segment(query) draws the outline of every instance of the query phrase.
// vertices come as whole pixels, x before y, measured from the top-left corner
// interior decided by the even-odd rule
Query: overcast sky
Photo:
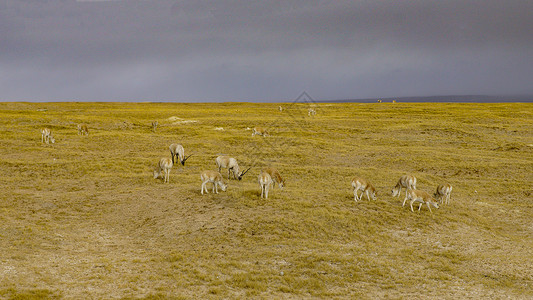
[[[220,0],[216,1],[124,0],[0,0],[0,101],[292,101],[305,90],[314,100],[443,95],[486,94],[533,94],[533,1],[522,0],[436,1],[397,0],[333,1],[306,0],[280,1]]]

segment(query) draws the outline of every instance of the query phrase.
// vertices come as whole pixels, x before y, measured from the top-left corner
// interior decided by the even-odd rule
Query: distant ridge
[[[380,100],[384,102],[391,102],[394,100],[398,102],[453,102],[476,103],[488,103],[511,102],[533,102],[533,95],[502,96],[473,95],[450,95],[446,96],[429,96],[407,97],[374,98],[356,99],[345,99],[333,100],[315,101],[318,102],[347,103],[353,102],[356,103],[371,103]]]

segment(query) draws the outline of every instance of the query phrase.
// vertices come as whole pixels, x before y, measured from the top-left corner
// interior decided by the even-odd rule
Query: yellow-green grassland
[[[466,104],[442,103],[389,103],[315,104],[316,116],[307,115],[308,104],[272,104],[234,103],[0,103],[0,298],[132,299],[249,298],[424,298],[533,299],[533,103]],[[451,202],[430,213],[426,206],[415,212],[401,205],[404,197],[391,197],[392,188],[404,173],[416,176],[418,189],[433,193],[439,183],[452,184]],[[228,191],[201,195],[200,171],[216,169],[215,158],[223,153],[235,157],[242,168],[252,167],[242,180],[227,179],[227,170],[222,171]],[[186,155],[193,154],[184,165],[175,164],[171,171],[169,184],[153,177],[154,166],[163,157],[170,157],[169,144],[183,144]],[[257,176],[263,166],[275,166],[287,182],[284,189],[272,188],[268,199],[261,199]],[[378,190],[377,200],[354,202],[351,180],[355,175],[368,179]],[[56,143],[41,143],[41,127],[51,128]],[[271,136],[251,136],[253,126],[268,127]],[[90,135],[78,135],[76,125],[87,123]],[[150,122],[158,120],[159,126],[154,133]]]

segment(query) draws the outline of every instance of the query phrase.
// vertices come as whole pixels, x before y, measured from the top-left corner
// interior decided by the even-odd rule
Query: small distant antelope
[[[78,135],[88,135],[88,128],[86,124],[79,124],[77,125]]]
[[[392,103],[397,103],[396,100],[392,100]]]
[[[272,183],[274,188],[274,183],[277,183],[280,189],[284,189],[283,188],[285,184],[284,180],[281,176],[279,172],[275,168],[271,167],[265,167],[267,168],[263,168],[261,172],[269,174],[271,176],[273,183]]]
[[[253,129],[252,136],[259,135],[264,136],[264,137],[269,135],[266,129],[262,127],[254,127]]]
[[[156,131],[158,125],[158,121],[154,121],[151,123],[153,132],[157,132]]]
[[[52,144],[55,143],[55,139],[52,135],[51,130],[48,128],[43,128],[42,130],[41,128],[42,140],[43,144],[45,141],[48,145],[50,141]]]
[[[227,187],[227,185],[223,183],[222,174],[221,176],[220,172],[208,170],[209,171],[203,171],[201,174],[202,185],[201,188],[201,194],[204,195],[204,189],[207,194],[208,192],[207,187],[207,183],[212,183],[213,185],[213,193],[217,193],[218,195],[218,186],[220,186],[222,190],[222,191],[226,191]]]
[[[273,181],[271,175],[268,173],[263,171],[259,174],[258,179],[261,189],[261,198],[269,199],[268,198],[268,192],[270,185],[273,185]]]
[[[228,170],[228,179],[230,179],[230,174],[233,173],[234,179],[236,179],[241,180],[242,178],[251,167],[244,171],[243,172],[239,172],[239,167],[237,162],[234,158],[227,156],[218,156],[216,159],[216,163],[218,167],[218,171],[220,172],[222,167],[223,168],[227,168]]]
[[[376,200],[377,196],[377,192],[373,185],[372,185],[367,181],[364,179],[358,177],[354,177],[351,183],[353,188],[354,188],[354,195],[355,201],[361,200],[363,195],[366,193],[367,199],[370,201],[371,196],[373,200]],[[360,196],[358,196],[358,191],[361,190],[362,192]]]
[[[316,111],[312,108],[309,108],[308,111],[308,116],[314,116],[316,115]]]
[[[186,157],[185,157],[184,153],[184,149],[182,145],[174,143],[169,146],[169,149],[171,153],[172,162],[175,163],[174,157],[176,157],[180,162],[183,165],[183,167],[186,161],[192,154]]]
[[[410,175],[402,175],[395,187],[393,188],[391,192],[393,197],[396,196],[400,197],[399,196],[401,192],[402,187],[406,188],[406,197],[407,199],[407,194],[410,189],[416,189],[416,179],[414,176]]]
[[[278,108],[281,113],[283,111],[283,107],[282,106],[278,106],[280,107]]]
[[[164,183],[169,183],[169,177],[170,171],[173,165],[173,163],[171,159],[167,158],[161,158],[155,169],[153,173],[155,179],[161,176],[164,181]],[[164,175],[162,174],[164,171]]]
[[[409,190],[408,195],[408,196],[404,201],[402,208],[405,204],[406,199],[410,199],[410,207],[413,212],[414,212],[413,207],[413,203],[418,202],[420,202],[419,208],[418,210],[419,212],[421,208],[424,203],[425,203],[432,214],[431,206],[432,206],[438,209],[439,207],[438,203],[436,201],[431,195],[424,191],[418,190],[416,190],[412,189],[414,190]]]
[[[378,103],[382,103],[382,100],[380,99],[377,100]]]
[[[450,184],[442,184],[438,186],[436,192],[435,191],[434,196],[441,204],[445,204],[448,205],[449,203],[451,193],[453,188],[452,187]],[[442,198],[444,198],[444,201],[442,201]]]

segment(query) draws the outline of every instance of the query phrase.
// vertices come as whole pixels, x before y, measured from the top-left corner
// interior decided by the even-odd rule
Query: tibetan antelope
[[[377,196],[377,192],[373,185],[364,179],[358,177],[354,177],[351,183],[353,188],[354,188],[354,195],[355,201],[361,200],[364,194],[366,193],[367,198],[370,202],[370,198],[371,198],[376,201]],[[358,196],[358,191],[361,190],[362,192],[360,196]]]
[[[407,194],[410,189],[416,189],[416,179],[414,176],[410,175],[402,175],[395,187],[393,188],[391,192],[393,197],[396,196],[400,197],[399,196],[401,192],[402,187],[406,188],[406,197],[407,199]]]
[[[158,125],[158,121],[154,121],[151,123],[152,127],[152,131],[155,132],[156,132],[157,127]]]
[[[155,169],[153,173],[154,175],[154,179],[155,179],[161,176],[165,183],[169,183],[169,176],[171,168],[172,168],[173,164],[172,160],[168,158],[161,158]],[[164,173],[164,174],[161,173],[165,172]]]
[[[175,163],[174,157],[176,157],[180,162],[183,165],[183,167],[186,161],[192,154],[186,157],[185,158],[184,150],[183,146],[180,144],[176,144],[174,143],[169,146],[169,149],[171,153],[172,162]]]
[[[378,103],[382,103],[382,100],[380,99],[377,100]]]
[[[43,144],[45,141],[48,145],[50,141],[52,144],[55,143],[55,139],[52,135],[51,130],[48,128],[43,128],[42,130],[41,128],[42,140]]]
[[[78,135],[88,135],[88,128],[86,124],[79,124],[77,125]]]
[[[283,111],[283,107],[281,106],[280,105],[278,109],[281,113]]]
[[[269,135],[266,129],[262,127],[254,127],[252,131],[252,136],[259,135],[264,136],[264,137]]]
[[[449,204],[450,196],[450,195],[452,191],[452,186],[449,184],[442,184],[438,186],[435,193],[434,192],[434,197],[442,204]],[[444,201],[441,199],[444,198]]]
[[[233,173],[234,179],[236,179],[241,180],[242,178],[251,167],[244,171],[240,172],[239,171],[239,167],[236,159],[228,156],[218,156],[216,159],[216,164],[218,168],[219,173],[223,167],[228,169],[228,181],[230,178],[230,174]]]
[[[226,191],[227,187],[227,186],[223,181],[222,176],[220,172],[209,170],[207,171],[203,171],[201,174],[202,185],[201,188],[201,194],[204,195],[204,189],[207,194],[208,192],[207,187],[207,183],[212,183],[213,185],[213,193],[217,193],[218,195],[218,186],[220,186],[222,190],[222,191]]]
[[[309,108],[308,111],[308,116],[314,116],[316,115],[316,111],[312,108]]]
[[[273,184],[277,183],[280,189],[284,189],[283,188],[285,184],[284,180],[281,176],[279,172],[275,168],[271,167],[264,167],[261,172],[263,173],[267,173],[271,176],[272,180],[273,188],[275,185]]]
[[[401,206],[403,207],[407,199],[410,199],[410,207],[413,212],[414,212],[413,207],[413,203],[418,202],[420,202],[419,208],[418,210],[419,212],[421,208],[424,203],[425,203],[430,211],[431,212],[432,212],[431,207],[432,206],[438,209],[439,207],[438,203],[436,201],[431,195],[424,191],[412,189],[408,193],[408,197],[404,200],[404,204]]]
[[[261,172],[258,177],[259,184],[261,188],[261,198],[263,198],[268,199],[268,193],[270,185],[273,185],[273,181],[271,176],[269,173],[261,171]]]

